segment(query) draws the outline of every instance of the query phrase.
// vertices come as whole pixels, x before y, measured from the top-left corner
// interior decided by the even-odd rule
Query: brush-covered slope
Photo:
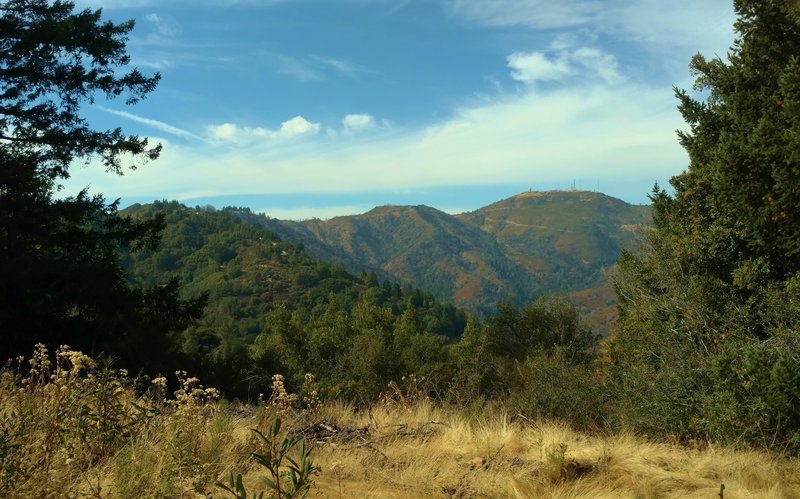
[[[540,286],[539,291],[546,294],[559,293],[568,294],[587,318],[588,322],[606,331],[616,317],[615,297],[608,278],[608,270],[618,258],[622,249],[635,248],[644,228],[652,224],[650,206],[633,205],[600,193],[585,191],[549,191],[522,193],[470,213],[458,215],[460,219],[475,224],[495,238],[512,261],[523,268]]]
[[[289,240],[300,241],[320,258],[344,263],[351,271],[373,270],[430,292],[436,296],[481,312],[491,312],[497,302],[503,299],[518,303],[535,285],[523,268],[511,261],[492,235],[472,224],[427,206],[381,206],[361,215],[338,217],[325,221],[289,222],[263,218],[258,222]]]
[[[614,298],[607,281],[606,270],[615,262],[623,248],[635,246],[642,228],[650,223],[650,207],[632,205],[599,193],[580,191],[525,192],[472,212],[453,216],[425,206],[382,206],[361,215],[340,217],[325,221],[288,222],[260,217],[251,221],[259,223],[290,241],[299,241],[321,259],[343,263],[351,271],[369,270],[412,284],[478,313],[492,313],[500,300],[522,305],[544,294],[569,293],[594,324],[604,325],[612,319]]]
[[[550,191],[522,193],[472,212],[458,215],[459,219],[474,224],[493,236],[514,262],[522,267],[541,284],[546,292],[572,291],[595,286],[603,281],[603,272],[616,261],[622,249],[634,246],[642,227],[650,223],[650,207],[632,205],[600,193],[584,191]]]

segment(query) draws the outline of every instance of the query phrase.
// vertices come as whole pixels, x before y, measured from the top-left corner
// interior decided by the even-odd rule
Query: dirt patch
[[[301,437],[309,441],[321,444],[332,442],[345,443],[356,441],[360,441],[364,442],[370,439],[368,427],[359,428],[349,427],[340,427],[334,423],[322,421],[324,422],[317,422],[294,431],[292,435]]]

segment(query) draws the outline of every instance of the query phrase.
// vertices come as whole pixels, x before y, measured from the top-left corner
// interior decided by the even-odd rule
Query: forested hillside
[[[190,208],[175,202],[159,202],[147,205],[135,205],[122,213],[136,219],[163,215],[166,224],[158,250],[127,254],[123,261],[134,283],[145,286],[153,286],[177,276],[182,285],[182,292],[188,296],[208,294],[208,303],[203,316],[198,323],[185,331],[181,340],[181,352],[198,362],[206,373],[216,373],[226,379],[213,379],[219,386],[232,387],[257,371],[267,378],[279,369],[289,361],[281,356],[286,352],[258,352],[253,355],[261,359],[258,370],[251,363],[252,343],[273,341],[280,334],[294,334],[280,329],[288,326],[299,335],[308,333],[314,321],[333,320],[336,313],[349,314],[359,307],[380,313],[383,327],[391,326],[406,311],[414,314],[413,332],[439,344],[459,339],[466,323],[466,314],[451,305],[438,302],[430,294],[386,280],[380,282],[374,274],[351,275],[340,265],[320,262],[308,254],[301,245],[283,242],[274,234],[239,219],[250,211],[242,208],[230,208],[218,211],[212,208]],[[302,380],[302,368],[314,373],[314,364],[291,366]],[[352,345],[342,336],[339,348],[348,348]],[[337,322],[340,328],[349,325]],[[287,338],[291,343],[299,338]],[[329,360],[319,359],[321,365]]]
[[[526,270],[540,286],[538,292],[546,294],[573,291],[598,285],[605,280],[604,272],[616,262],[622,249],[633,250],[651,223],[649,206],[632,205],[600,193],[585,191],[549,191],[523,193],[457,217],[477,226],[494,237],[512,260]]]
[[[135,285],[149,286],[178,279],[186,296],[208,295],[205,314],[177,338],[174,355],[186,368],[204,373],[204,378],[230,396],[255,397],[277,372],[285,376],[287,386],[294,390],[317,390],[321,396],[364,402],[374,400],[390,382],[413,379],[415,390],[464,405],[473,401],[515,396],[512,406],[568,418],[573,406],[590,403],[584,386],[595,383],[590,366],[597,348],[597,338],[582,322],[576,310],[564,300],[540,300],[520,308],[502,303],[483,323],[451,305],[438,302],[430,294],[389,281],[380,282],[374,274],[350,275],[341,265],[322,263],[310,256],[301,245],[283,242],[270,232],[240,219],[253,215],[243,208],[189,208],[174,201],[128,207],[122,215],[131,218],[163,217],[166,223],[161,244],[154,250],[126,253],[122,261]],[[574,396],[564,397],[552,380],[572,378]],[[594,424],[600,412],[583,414],[578,425]],[[309,385],[308,374],[313,374],[313,385]]]
[[[161,214],[165,216],[166,225],[159,248],[153,251],[130,254],[125,261],[133,281],[152,286],[175,275],[182,281],[184,294],[194,295],[208,291],[210,300],[204,319],[206,325],[213,328],[235,319],[244,337],[251,339],[263,331],[265,326],[257,317],[280,306],[317,313],[332,297],[341,305],[349,308],[366,291],[376,299],[376,304],[389,306],[396,311],[402,311],[409,300],[418,310],[427,331],[453,339],[459,338],[466,322],[465,314],[452,306],[438,302],[429,294],[413,288],[402,289],[398,284],[387,280],[380,282],[374,274],[351,275],[340,264],[324,263],[309,255],[301,244],[292,244],[282,241],[273,233],[240,221],[239,215],[250,212],[247,208],[228,208],[221,210],[205,207],[190,208],[175,202],[158,202],[146,205],[135,205],[123,211],[124,215],[136,218]]]

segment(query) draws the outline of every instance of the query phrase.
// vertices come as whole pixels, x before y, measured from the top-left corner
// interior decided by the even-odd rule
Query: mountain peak
[[[394,205],[388,204],[386,205],[377,206],[363,214],[366,215],[382,215],[404,213],[409,212],[432,211],[439,211],[426,205]]]
[[[529,190],[512,196],[512,199],[522,199],[555,197],[576,198],[584,200],[592,199],[607,198],[616,199],[596,191],[580,190],[557,190],[537,191]]]

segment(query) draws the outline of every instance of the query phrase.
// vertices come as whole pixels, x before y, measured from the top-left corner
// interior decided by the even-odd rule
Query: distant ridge
[[[642,229],[651,224],[650,207],[629,204],[596,191],[525,191],[471,212],[451,215],[427,206],[379,206],[363,214],[336,217],[329,220],[285,221],[263,217],[250,219],[289,241],[300,242],[319,258],[343,263],[351,272],[374,271],[377,275],[409,283],[481,315],[493,312],[500,301],[521,305],[546,294],[568,294],[592,316],[592,321],[604,328],[613,317],[613,294],[608,283],[607,271],[614,264],[622,249],[635,246]]]
[[[286,240],[300,242],[313,253],[325,260],[342,262],[352,272],[373,271],[380,276],[387,277],[411,284],[457,304],[468,304],[472,310],[482,314],[493,310],[498,296],[518,303],[534,282],[526,277],[525,270],[511,261],[492,235],[471,224],[451,215],[427,206],[380,206],[360,215],[337,217],[326,221],[312,220],[301,222],[291,222],[263,218],[260,223]],[[481,296],[491,297],[485,304],[477,299]]]

